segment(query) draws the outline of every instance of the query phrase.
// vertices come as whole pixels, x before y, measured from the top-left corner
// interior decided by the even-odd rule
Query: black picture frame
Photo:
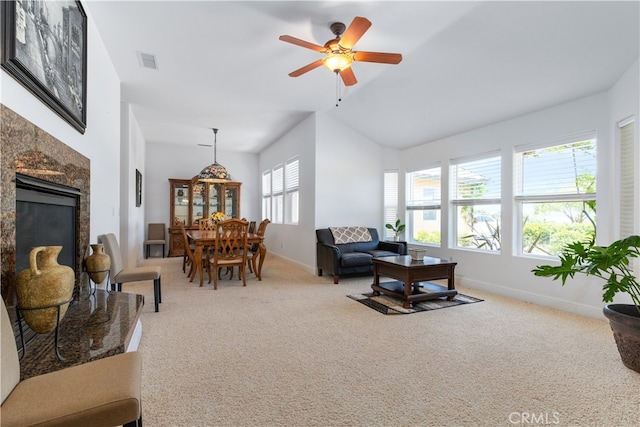
[[[142,203],[142,176],[141,172],[137,169],[136,170],[136,207],[140,207]]]
[[[87,16],[80,2],[75,0],[57,1],[8,0],[1,2],[2,42],[2,68],[83,135],[86,128],[87,46]]]

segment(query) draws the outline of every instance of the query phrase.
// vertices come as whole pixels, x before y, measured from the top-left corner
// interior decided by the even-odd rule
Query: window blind
[[[516,147],[515,172],[515,187],[516,201],[537,201],[541,200],[570,201],[591,200],[595,198],[596,188],[596,144],[595,133],[575,135],[574,140],[563,140],[559,145],[557,139],[546,143]]]
[[[271,171],[267,171],[263,173],[262,178],[262,195],[265,196],[270,196],[271,194]]]
[[[283,166],[281,165],[274,168],[272,172],[272,193],[274,196],[283,194],[284,179],[283,174]]]
[[[464,205],[473,204],[473,200],[480,201],[483,203],[500,203],[501,193],[501,158],[498,152],[490,155],[476,158],[469,158],[452,160],[451,165],[452,189],[452,198],[451,203],[455,205],[464,204]]]
[[[436,209],[440,209],[441,201],[441,168],[440,166],[418,171],[407,173],[407,189],[406,193],[407,201],[407,210],[422,210],[426,208]]]
[[[383,200],[384,206],[383,205],[384,224],[394,224],[398,216],[398,179],[399,175],[397,170],[384,171],[384,178],[383,180],[384,190]],[[384,228],[385,232],[385,238],[392,238],[394,234],[391,230]]]
[[[634,148],[634,131],[635,121],[627,122],[628,122],[619,128],[620,156],[620,238],[624,238],[636,233],[635,224],[636,189],[635,184],[636,154]]]
[[[287,192],[293,191],[298,189],[299,185],[299,159],[294,159],[287,162],[285,166],[285,187]]]

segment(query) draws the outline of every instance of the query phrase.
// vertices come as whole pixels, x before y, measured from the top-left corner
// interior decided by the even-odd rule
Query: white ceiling
[[[148,143],[212,144],[212,127],[218,127],[218,149],[231,151],[260,152],[313,112],[325,112],[381,145],[402,149],[606,90],[638,59],[640,50],[640,1],[563,2],[359,1],[106,1],[86,0],[82,3],[94,22],[122,82],[122,100],[131,104],[144,136]],[[277,40],[284,34],[322,45],[333,36],[328,26],[337,20],[348,25],[355,16],[367,17],[373,24],[355,46],[354,50],[402,53],[403,61],[399,64],[354,63],[353,69],[359,83],[347,90],[339,107],[335,107],[336,75],[322,67],[294,79],[288,73],[320,58],[320,53]],[[159,70],[144,69],[138,62],[137,51],[156,55]]]

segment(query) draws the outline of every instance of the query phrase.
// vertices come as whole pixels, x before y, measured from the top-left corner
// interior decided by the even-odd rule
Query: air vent
[[[154,55],[137,51],[136,54],[137,52],[138,59],[141,67],[158,70],[156,58]]]

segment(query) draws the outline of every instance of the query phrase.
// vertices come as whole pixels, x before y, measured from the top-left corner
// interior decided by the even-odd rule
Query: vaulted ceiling
[[[640,50],[640,1],[540,1],[534,2],[512,1],[372,1],[88,1],[82,2],[105,45],[120,79],[123,102],[130,103],[147,142],[192,145],[213,143],[212,127],[219,127],[218,146],[219,150],[260,152],[314,111],[326,113],[381,145],[402,149],[607,90],[638,59]],[[334,37],[328,26],[335,21],[348,25],[355,16],[367,17],[373,24],[357,43],[354,50],[402,53],[403,61],[397,65],[356,62],[352,67],[359,83],[341,91],[342,100],[336,108],[336,75],[322,66],[294,79],[287,74],[321,57],[320,53],[277,40],[280,35],[289,35],[320,45]],[[137,52],[156,56],[156,70],[142,67]]]

